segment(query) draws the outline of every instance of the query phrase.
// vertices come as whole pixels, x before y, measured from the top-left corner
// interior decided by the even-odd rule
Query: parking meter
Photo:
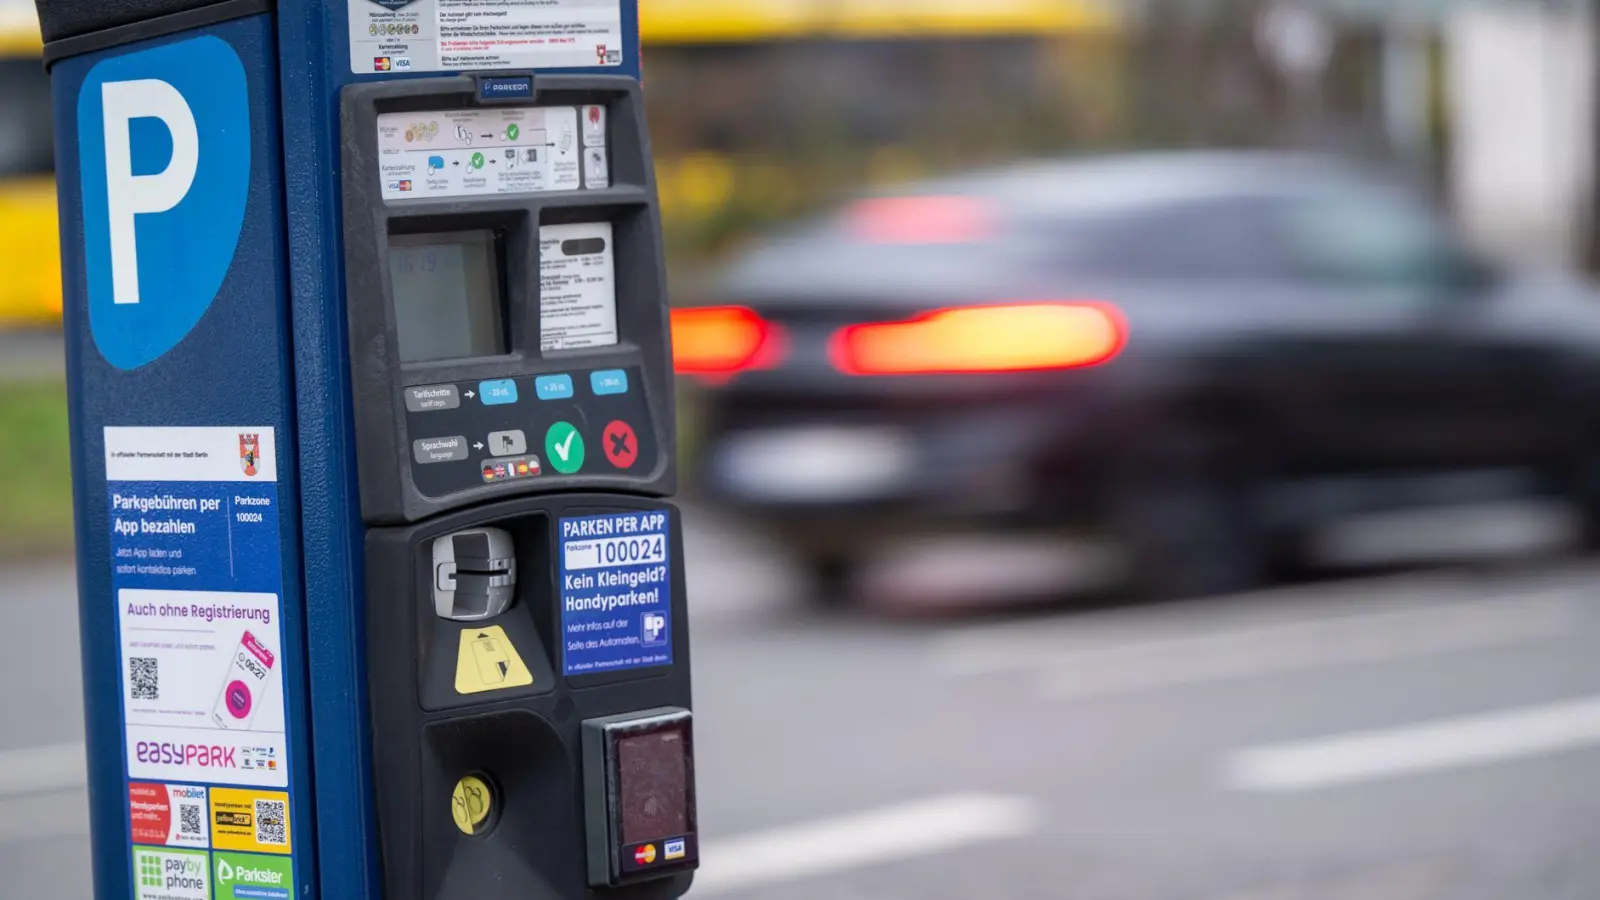
[[[634,4],[567,0],[56,0],[39,4],[56,106],[96,895],[123,898],[669,898],[686,892],[699,859],[682,528],[677,508],[673,390],[659,218],[639,78]]]

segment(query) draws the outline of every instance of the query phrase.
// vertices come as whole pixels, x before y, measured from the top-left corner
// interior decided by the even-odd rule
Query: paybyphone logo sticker
[[[91,68],[80,90],[77,107],[90,330],[103,357],[117,368],[133,369],[157,359],[177,345],[199,322],[224,282],[238,244],[247,204],[251,166],[250,96],[244,66],[232,46],[216,36],[203,36],[105,59]]]

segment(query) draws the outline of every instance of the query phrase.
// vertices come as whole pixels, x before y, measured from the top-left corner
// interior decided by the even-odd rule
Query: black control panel
[[[659,452],[638,368],[585,370],[408,387],[403,392],[412,457],[412,479],[423,494],[439,498],[482,485],[536,478],[549,482],[594,473],[623,475],[654,470]]]
[[[511,496],[559,491],[606,490],[660,497],[675,493],[674,416],[669,322],[656,195],[638,83],[624,76],[553,76],[495,73],[349,85],[342,94],[347,305],[362,514],[369,524],[399,524]],[[513,101],[492,89],[509,79],[522,84]]]

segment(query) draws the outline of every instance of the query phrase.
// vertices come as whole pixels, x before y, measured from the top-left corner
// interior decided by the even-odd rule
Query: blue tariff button
[[[502,380],[484,381],[479,384],[480,401],[485,405],[499,405],[517,403],[518,393],[515,382],[509,378]]]
[[[514,99],[531,99],[534,95],[531,77],[487,77],[479,80],[479,98],[485,100]]]
[[[606,395],[625,394],[628,389],[628,380],[626,370],[599,370],[590,373],[591,386],[594,394],[602,396]]]
[[[570,375],[565,374],[538,376],[535,380],[536,393],[540,400],[555,400],[568,399],[574,397],[574,386]]]

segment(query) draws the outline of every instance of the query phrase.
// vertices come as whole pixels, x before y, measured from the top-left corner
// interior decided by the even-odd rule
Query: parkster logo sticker
[[[90,70],[78,96],[77,106],[89,320],[95,344],[108,362],[121,369],[135,369],[163,356],[188,335],[212,303],[231,266],[245,215],[251,172],[250,98],[244,66],[232,46],[218,37],[204,36],[104,59]]]
[[[215,900],[289,900],[295,891],[291,860],[285,858],[239,853],[216,852],[214,856]]]

